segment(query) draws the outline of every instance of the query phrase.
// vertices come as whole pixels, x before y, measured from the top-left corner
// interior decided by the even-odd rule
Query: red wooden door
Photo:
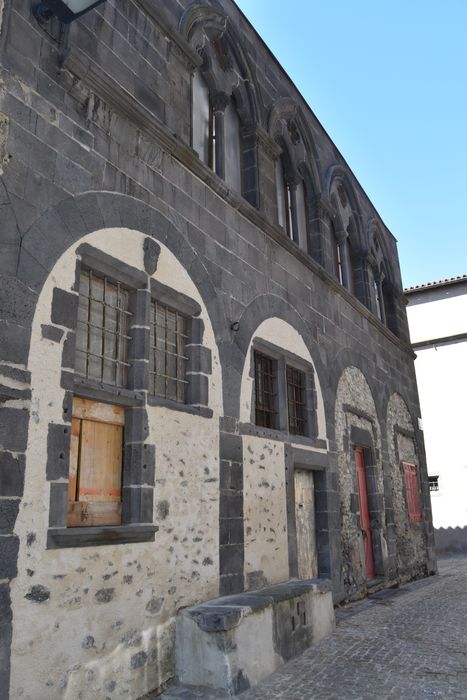
[[[359,502],[361,527],[364,540],[365,561],[366,569],[366,578],[371,579],[375,577],[375,573],[371,532],[366,481],[366,474],[364,458],[364,453],[362,448],[355,448],[355,460],[356,462]]]

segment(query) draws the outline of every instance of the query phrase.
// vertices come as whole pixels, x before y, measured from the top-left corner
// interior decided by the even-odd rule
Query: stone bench
[[[177,616],[176,637],[176,674],[178,684],[224,693],[228,697],[238,694],[255,685],[285,663],[331,633],[335,627],[335,621],[330,581],[319,579],[292,580],[255,591],[218,598],[180,611]]]

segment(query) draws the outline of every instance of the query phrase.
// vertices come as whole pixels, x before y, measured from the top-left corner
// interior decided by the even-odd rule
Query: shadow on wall
[[[459,553],[467,553],[467,526],[464,527],[435,528],[435,547],[437,555]]]

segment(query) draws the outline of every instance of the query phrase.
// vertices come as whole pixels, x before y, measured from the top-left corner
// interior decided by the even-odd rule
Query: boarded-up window
[[[76,336],[75,370],[78,375],[116,386],[125,386],[127,381],[128,359],[128,346],[130,338],[128,334],[129,319],[131,315],[128,309],[129,293],[118,283],[114,283],[90,270],[83,269],[80,274],[79,301]]]
[[[406,494],[407,506],[409,523],[416,523],[422,521],[422,517],[420,499],[417,477],[417,469],[415,465],[407,462],[402,462]]]
[[[186,379],[186,365],[187,319],[179,313],[165,306],[154,301],[151,305],[151,345],[149,362],[150,392],[155,395],[180,403],[184,403],[188,381]]]
[[[256,425],[269,428],[277,428],[276,393],[276,362],[272,359],[257,351],[254,354],[255,378],[255,403]]]
[[[68,526],[84,526],[115,525],[121,523],[121,493],[124,413],[123,407],[98,402],[75,397],[73,401],[71,447],[68,494]]]

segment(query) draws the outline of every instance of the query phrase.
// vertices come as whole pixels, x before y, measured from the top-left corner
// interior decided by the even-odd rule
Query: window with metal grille
[[[151,305],[151,313],[150,336],[151,340],[149,364],[150,392],[155,395],[180,403],[185,403],[186,389],[188,382],[186,378],[186,365],[188,359],[186,355],[187,329],[187,318],[163,305],[153,301]]]
[[[298,435],[306,435],[306,410],[305,387],[306,377],[304,372],[290,366],[286,366],[287,390],[288,412],[288,418],[289,432]]]
[[[440,476],[437,475],[433,476],[429,476],[428,478],[429,482],[429,486],[430,492],[440,491],[439,490],[439,477]]]
[[[255,421],[258,426],[269,428],[277,429],[276,390],[276,361],[255,350],[254,357],[255,379]]]
[[[417,469],[415,465],[407,462],[402,462],[405,486],[408,515],[409,523],[416,523],[422,521],[422,517],[420,499],[417,477]]]
[[[128,309],[129,293],[119,282],[115,283],[89,269],[82,269],[80,274],[79,301],[76,336],[75,370],[77,375],[120,387],[126,386],[128,371],[128,347],[130,339],[128,331],[131,314]]]

